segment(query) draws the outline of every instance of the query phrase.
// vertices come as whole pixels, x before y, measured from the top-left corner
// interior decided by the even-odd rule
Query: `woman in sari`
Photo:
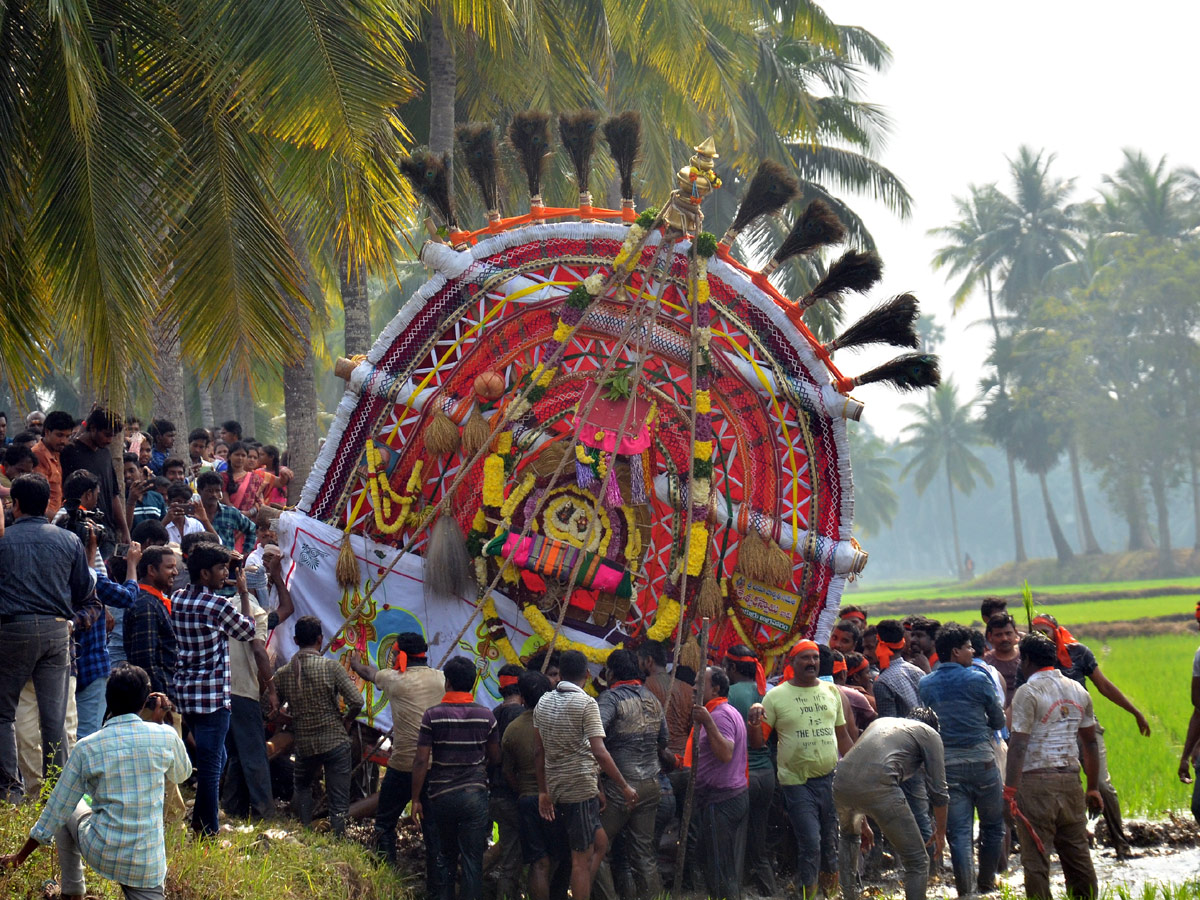
[[[226,495],[230,505],[252,519],[263,502],[263,493],[266,488],[264,473],[249,468],[247,450],[242,442],[234,442],[229,446],[228,467],[224,474]]]
[[[261,466],[258,471],[264,474],[266,481],[268,485],[264,492],[264,505],[275,508],[284,509],[287,505],[287,488],[293,473],[285,466],[281,465],[280,452],[274,445],[265,445],[259,448],[258,456]]]

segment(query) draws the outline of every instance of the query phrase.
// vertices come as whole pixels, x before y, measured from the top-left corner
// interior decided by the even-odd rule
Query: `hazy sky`
[[[891,47],[894,61],[885,72],[867,79],[866,98],[885,107],[893,119],[892,136],[876,156],[904,181],[914,200],[913,217],[903,222],[873,201],[848,198],[866,219],[886,264],[880,296],[910,289],[947,329],[942,371],[954,378],[964,397],[975,392],[987,351],[986,302],[977,296],[951,320],[949,300],[953,287],[928,264],[939,243],[925,232],[954,220],[953,196],[964,194],[970,184],[997,181],[1006,189],[1007,160],[1023,142],[1058,154],[1052,172],[1076,179],[1076,199],[1092,195],[1102,175],[1119,167],[1122,147],[1138,147],[1155,159],[1166,153],[1170,164],[1200,168],[1200,125],[1195,114],[1196,36],[1200,31],[1200,4],[1149,0],[1131,6],[1105,0],[1010,0],[1002,4],[941,0],[826,0],[821,5],[836,22],[864,26]],[[898,408],[906,400],[878,386],[855,392],[867,405],[863,419],[884,435],[897,437],[907,418]],[[863,371],[888,354],[843,354],[837,362],[848,375]],[[869,308],[862,299],[849,303],[850,319]]]

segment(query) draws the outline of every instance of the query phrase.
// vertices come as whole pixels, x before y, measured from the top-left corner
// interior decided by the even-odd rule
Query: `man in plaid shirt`
[[[251,641],[256,629],[243,567],[238,567],[235,585],[241,601],[240,613],[229,599],[214,593],[227,584],[231,558],[229,551],[214,544],[201,543],[192,548],[187,559],[190,585],[173,596],[171,616],[178,647],[175,677],[176,702],[191,730],[195,743],[197,786],[192,825],[194,830],[206,835],[216,835],[219,825],[219,782],[226,759],[225,742],[230,720],[231,698],[228,640]]]
[[[323,769],[332,833],[343,835],[348,811],[352,762],[351,741],[347,731],[365,704],[360,691],[340,662],[322,653],[323,637],[320,619],[305,615],[295,622],[294,637],[298,650],[291,660],[276,673],[275,684],[280,700],[287,703],[295,734],[294,804],[303,825],[311,824],[313,803],[312,786],[318,771]]]
[[[192,772],[185,745],[170,727],[160,724],[172,706],[164,695],[150,693],[150,680],[143,669],[123,664],[114,669],[106,687],[106,700],[110,715],[100,731],[78,742],[27,841],[18,852],[0,857],[0,871],[19,867],[39,845],[56,842],[62,875],[62,897],[83,897],[86,891],[83,860],[97,872],[121,886],[126,900],[162,900],[167,867],[163,834],[162,804],[164,779],[179,784]],[[148,709],[151,721],[143,721],[138,712]]]
[[[206,529],[215,533],[219,536],[223,546],[232,551],[236,549],[238,536],[242,536],[244,552],[248,554],[255,547],[257,536],[257,528],[253,521],[233,507],[221,502],[223,487],[221,476],[213,472],[204,472],[197,479],[197,489],[202,502],[194,507],[193,514],[204,524]]]

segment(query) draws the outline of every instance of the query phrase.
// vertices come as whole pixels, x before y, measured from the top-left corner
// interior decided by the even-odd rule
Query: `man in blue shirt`
[[[17,477],[11,491],[14,522],[0,538],[0,657],[5,663],[0,669],[0,801],[17,802],[22,794],[18,770],[14,721],[20,693],[31,678],[36,688],[45,764],[62,766],[65,760],[64,725],[69,669],[69,624],[76,610],[92,593],[93,586],[83,545],[73,532],[49,524],[44,516],[51,491],[45,477],[37,473]]]
[[[994,733],[1005,726],[1005,717],[991,677],[971,664],[974,657],[969,629],[951,622],[938,630],[935,643],[939,663],[919,684],[919,695],[924,704],[937,712],[945,752],[946,776],[950,797],[946,828],[958,896],[994,891],[1004,831],[1003,810],[1003,777],[998,768],[993,745]],[[979,869],[976,875],[973,855],[973,818],[977,811],[980,823]]]

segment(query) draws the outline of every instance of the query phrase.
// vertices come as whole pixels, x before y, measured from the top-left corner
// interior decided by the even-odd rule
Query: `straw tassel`
[[[750,579],[755,581],[764,582],[768,580],[769,566],[768,549],[757,529],[751,527],[741,540],[738,547],[738,556],[735,570]]]
[[[701,651],[698,643],[694,635],[691,635],[681,647],[679,657],[679,666],[686,666],[690,668],[699,675],[701,667]]]
[[[437,456],[451,455],[457,452],[461,443],[461,435],[457,426],[443,410],[437,410],[426,425],[423,432],[424,443],[427,450]]]
[[[472,457],[489,442],[491,435],[491,429],[478,404],[474,404],[472,411],[462,431],[462,447],[467,457]]]
[[[793,558],[772,539],[765,541],[766,553],[766,581],[778,587],[785,587],[791,583],[793,574]]]
[[[707,569],[703,578],[698,593],[697,608],[699,617],[715,620],[719,618],[723,610],[723,601],[721,588],[718,580],[712,573],[711,569]]]
[[[360,570],[358,562],[351,545],[350,534],[347,530],[343,535],[336,566],[336,576],[338,585],[344,589],[358,588],[360,581]]]

